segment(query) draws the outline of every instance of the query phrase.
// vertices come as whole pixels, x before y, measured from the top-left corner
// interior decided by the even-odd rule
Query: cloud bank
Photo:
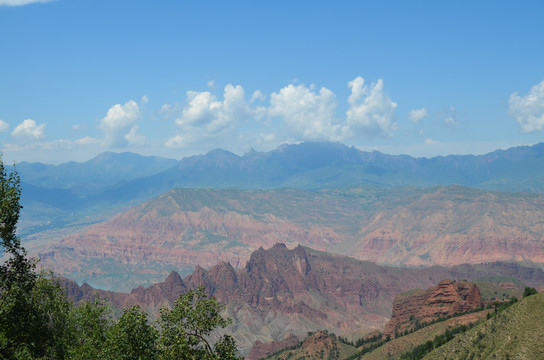
[[[56,0],[0,0],[0,6],[19,6],[28,5],[34,3],[45,3],[50,2]]]
[[[6,122],[2,120],[0,120],[0,133],[5,132],[9,130],[9,124]]]
[[[316,85],[290,84],[270,94],[268,104],[264,103],[267,97],[257,89],[248,101],[242,86],[229,84],[224,88],[223,99],[219,99],[209,91],[198,92],[192,91],[187,92],[187,101],[176,121],[178,132],[164,143],[167,148],[180,148],[211,139],[219,139],[219,135],[229,143],[234,139],[257,143],[293,141],[341,141],[359,136],[374,137],[392,137],[397,126],[395,116],[396,105],[385,91],[383,80],[367,85],[361,76],[347,83],[352,92],[347,101],[347,110],[344,117],[337,114],[338,102],[336,95],[329,89],[324,86],[317,90]],[[160,114],[172,114],[179,105],[164,104],[161,109]],[[241,131],[246,126],[252,129]],[[216,147],[224,144],[214,143]]]
[[[509,113],[521,126],[522,132],[534,132],[543,130],[544,126],[544,79],[542,82],[532,87],[529,93],[524,96],[519,96],[517,92],[511,94],[509,101]]]

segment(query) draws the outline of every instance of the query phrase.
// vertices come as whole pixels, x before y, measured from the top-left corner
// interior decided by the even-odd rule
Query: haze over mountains
[[[482,156],[448,156],[429,159],[362,151],[336,143],[303,143],[296,145],[285,145],[269,152],[251,152],[241,157],[221,149],[176,161],[130,154],[107,153],[85,163],[70,163],[57,166],[22,163],[18,168],[23,181],[23,211],[20,232],[32,254],[41,254],[43,263],[80,281],[94,279],[99,286],[111,288],[122,283],[127,288],[161,279],[173,268],[187,274],[195,265],[212,266],[219,260],[229,261],[235,266],[243,266],[250,253],[260,247],[283,241],[290,246],[300,244],[381,263],[415,265],[474,263],[496,260],[544,262],[542,213],[544,206],[544,144],[500,150]],[[465,186],[513,191],[517,193],[478,190]],[[156,196],[160,196],[137,208],[129,209]],[[201,188],[197,190],[171,190],[177,188]],[[112,219],[120,210],[127,212]],[[436,187],[453,184],[464,186]]]
[[[80,283],[86,282],[103,289],[132,292],[125,294],[100,290],[116,306],[143,304],[151,312],[172,302],[179,294],[200,284],[227,306],[226,312],[235,322],[230,329],[246,352],[254,341],[282,340],[292,332],[302,339],[306,332],[324,328],[353,338],[383,327],[391,314],[394,297],[402,291],[434,286],[444,279],[489,280],[499,283],[544,286],[544,144],[501,150],[481,156],[451,156],[428,159],[361,151],[335,143],[301,143],[262,153],[253,151],[242,157],[220,149],[179,161],[128,154],[107,153],[85,163],[70,163],[57,166],[22,163],[18,168],[23,181],[23,215],[20,232],[31,255],[38,255],[43,266]],[[75,298],[88,296],[95,291],[88,285],[70,287]],[[473,289],[460,298],[476,294]]]
[[[254,189],[293,188],[312,190],[327,188],[361,187],[370,184],[387,187],[396,186],[425,186],[454,184],[492,190],[523,192],[544,192],[544,143],[528,146],[522,146],[478,156],[467,155],[427,158],[415,158],[405,155],[389,155],[378,152],[365,152],[337,143],[303,143],[296,145],[284,145],[270,152],[250,152],[242,157],[223,150],[213,150],[206,154],[189,157],[178,161],[126,153],[105,153],[84,163],[67,163],[56,166],[36,163],[20,163],[17,168],[22,178],[24,189],[22,202],[25,206],[20,232],[25,236],[48,229],[65,226],[66,222],[58,219],[67,219],[78,222],[74,212],[97,213],[113,206],[122,207],[135,201],[139,202],[150,199],[174,188],[183,187],[200,187]]]
[[[230,262],[235,267],[244,266],[251,252],[262,246],[269,247],[279,241],[291,246],[301,244],[325,251],[352,256],[359,259],[397,265],[447,265],[493,261],[529,261],[544,264],[544,225],[541,220],[544,209],[544,195],[491,192],[455,186],[424,188],[361,188],[312,192],[301,190],[251,190],[175,189],[102,223],[94,225],[43,247],[38,254],[46,266],[80,281],[85,280],[106,288],[122,286],[127,290],[150,279],[160,280],[172,269],[186,273],[196,266],[210,267],[220,261]]]

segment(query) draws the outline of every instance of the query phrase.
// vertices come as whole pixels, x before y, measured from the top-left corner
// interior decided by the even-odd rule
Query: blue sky
[[[304,141],[337,141],[366,150],[426,157],[449,154],[482,154],[495,149],[540,142],[544,139],[544,1],[252,1],[0,0],[0,149],[6,162],[37,161],[52,163],[87,160],[104,151],[131,151],[146,155],[159,155],[177,159],[221,147],[241,155],[252,148],[264,152],[284,143]]]

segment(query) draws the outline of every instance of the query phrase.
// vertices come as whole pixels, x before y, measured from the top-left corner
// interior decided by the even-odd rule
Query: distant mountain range
[[[84,163],[71,162],[55,166],[36,163],[21,163],[17,165],[23,184],[23,213],[20,229],[21,235],[25,237],[48,230],[64,228],[69,224],[90,223],[100,221],[123,208],[143,202],[174,188],[217,188],[260,189],[291,188],[311,190],[358,187],[373,185],[382,187],[450,185],[454,184],[482,189],[515,192],[544,192],[544,143],[501,150],[479,156],[468,155],[427,158],[416,158],[405,155],[389,155],[378,152],[366,152],[337,143],[306,143],[294,145],[283,145],[269,152],[252,151],[242,156],[218,149],[205,154],[185,158],[180,161],[155,157],[149,157],[128,153],[104,153]]]
[[[427,158],[415,158],[405,155],[387,155],[376,151],[366,152],[337,143],[305,143],[294,145],[284,145],[270,152],[251,152],[241,157],[224,150],[213,150],[206,154],[182,159],[176,166],[155,175],[132,180],[107,192],[107,196],[125,200],[140,196],[157,195],[171,189],[181,187],[198,188],[202,187],[252,189],[292,188],[311,190],[330,188],[360,187],[369,184],[387,187],[406,186],[459,185],[491,190],[522,192],[544,192],[544,143],[501,150],[479,156],[468,155]]]
[[[22,179],[23,183],[46,189],[61,189],[70,190],[76,195],[87,196],[101,192],[110,187],[136,178],[148,176],[164,171],[176,165],[176,160],[150,156],[143,156],[129,152],[119,153],[105,152],[86,162],[70,162],[58,165],[22,162],[17,165],[17,169]]]

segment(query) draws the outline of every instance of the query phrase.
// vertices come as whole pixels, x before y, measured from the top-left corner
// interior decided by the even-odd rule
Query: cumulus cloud
[[[521,126],[522,131],[529,132],[541,131],[544,127],[544,79],[542,82],[532,87],[529,93],[524,96],[519,96],[517,92],[511,94],[509,101],[509,113]]]
[[[397,104],[393,102],[384,90],[383,80],[379,79],[376,83],[366,86],[363,78],[359,76],[347,84],[351,90],[351,94],[348,98],[348,102],[350,107],[346,113],[346,119],[349,130],[354,136],[360,133],[368,135],[375,135],[388,137],[392,135],[392,131],[397,128],[395,116],[395,111]]]
[[[56,0],[0,0],[0,6],[19,6],[26,5],[34,3],[45,3],[50,2]]]
[[[6,122],[2,120],[0,120],[0,133],[5,132],[9,130],[9,124]]]
[[[123,105],[117,104],[111,107],[108,111],[106,116],[102,119],[99,127],[103,132],[105,137],[104,139],[107,146],[114,147],[123,147],[129,144],[129,142],[125,136],[129,134],[138,120],[141,116],[139,105],[134,100],[130,100]]]
[[[224,135],[238,128],[251,117],[259,117],[259,108],[252,108],[246,100],[243,86],[237,85],[227,84],[224,89],[223,100],[219,100],[216,96],[207,91],[202,92],[188,91],[187,96],[188,104],[183,108],[181,117],[176,120],[180,133],[168,140],[164,145],[168,147],[180,147],[206,138],[210,138],[219,135]],[[171,110],[171,106],[163,107],[163,111],[167,112]]]
[[[412,122],[416,123],[429,116],[426,108],[420,108],[422,109],[417,109],[411,110],[409,114],[409,118]]]
[[[139,129],[139,125],[134,125],[126,135],[124,136],[126,140],[130,145],[135,146],[142,146],[145,144],[146,138],[145,136],[138,133]]]
[[[180,135],[177,135],[167,140],[164,145],[166,147],[171,149],[180,148],[187,144],[185,140],[184,142],[184,138]]]
[[[38,126],[34,120],[30,119],[26,119],[16,127],[12,133],[12,136],[22,139],[27,140],[36,140],[41,139],[45,137],[45,123]]]
[[[444,123],[445,126],[451,127],[455,126],[459,124],[457,112],[454,106],[450,106],[446,111],[444,111],[445,116]]]
[[[290,134],[300,139],[309,140],[334,140],[339,129],[339,125],[335,124],[335,115],[337,103],[335,94],[327,88],[322,87],[317,94],[311,87],[309,88],[303,85],[296,85],[291,84],[281,89],[278,93],[272,93],[270,97],[270,107],[268,111],[271,117],[279,117],[283,119]]]
[[[439,142],[439,141],[434,140],[430,138],[428,138],[423,142],[426,144],[431,145],[438,144]]]
[[[100,140],[95,138],[89,137],[91,136],[88,136],[81,138],[74,141],[75,144],[80,145],[87,145],[96,144],[100,143]]]
[[[335,94],[326,87],[292,83],[267,96],[257,89],[247,101],[242,86],[229,84],[225,87],[222,100],[209,91],[188,91],[186,106],[164,104],[159,112],[167,116],[181,113],[176,122],[179,131],[164,143],[165,147],[174,148],[186,147],[192,144],[213,141],[213,146],[223,146],[218,139],[236,139],[240,142],[253,143],[266,143],[286,141],[292,142],[308,140],[313,141],[340,141],[363,134],[368,135],[389,136],[396,127],[395,111],[397,104],[385,93],[382,79],[367,86],[361,76],[348,83],[351,93],[348,100],[349,108],[345,116],[338,116],[337,109],[338,102]],[[426,116],[426,109],[420,109],[418,117]],[[269,98],[268,104],[263,103]]]

